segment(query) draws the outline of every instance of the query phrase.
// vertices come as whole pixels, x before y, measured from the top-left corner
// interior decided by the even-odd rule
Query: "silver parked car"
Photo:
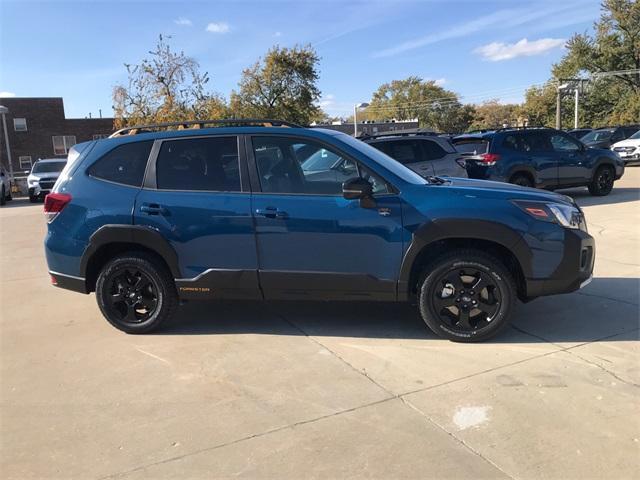
[[[51,191],[61,172],[66,164],[66,159],[54,158],[56,159],[40,159],[34,164],[30,173],[27,179],[29,198],[31,202],[35,202],[42,198]]]
[[[424,177],[431,176],[467,177],[464,160],[461,155],[446,137],[440,136],[434,132],[418,129],[392,131],[360,138],[366,143],[380,150],[417,173]]]

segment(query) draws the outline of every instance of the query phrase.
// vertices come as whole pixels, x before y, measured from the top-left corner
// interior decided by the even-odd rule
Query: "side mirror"
[[[343,197],[346,199],[351,200],[368,198],[372,196],[372,185],[368,181],[364,179],[359,177],[355,177],[344,182],[342,187],[343,193]]]

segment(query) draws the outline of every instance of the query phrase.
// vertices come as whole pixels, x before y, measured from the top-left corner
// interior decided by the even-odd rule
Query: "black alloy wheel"
[[[425,268],[422,283],[418,284],[419,304],[421,316],[429,328],[437,334],[452,341],[469,342],[485,340],[495,335],[507,325],[516,297],[516,288],[511,274],[497,258],[478,250],[466,249],[452,251],[440,256]]]
[[[592,195],[597,196],[604,196],[609,194],[613,188],[614,182],[614,174],[612,168],[608,166],[603,166],[598,169],[589,187],[589,191]]]
[[[178,305],[178,297],[173,277],[161,258],[145,252],[132,252],[117,256],[108,261],[99,274],[95,288],[97,303],[104,317],[115,327],[128,333],[147,333],[156,329],[166,320],[172,317]]]
[[[149,276],[137,268],[127,268],[125,267],[113,274],[110,279],[107,287],[109,290],[109,295],[107,299],[109,303],[109,308],[119,322],[131,324],[138,324],[147,320],[152,316],[156,309],[158,304],[158,290]]]

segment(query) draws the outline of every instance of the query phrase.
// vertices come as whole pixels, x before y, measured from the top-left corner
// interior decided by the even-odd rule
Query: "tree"
[[[142,60],[140,64],[125,64],[128,75],[128,85],[115,85],[113,92],[115,119],[115,127],[119,128],[127,125],[224,117],[227,113],[227,107],[223,98],[217,94],[209,93],[206,89],[209,79],[208,72],[200,73],[198,62],[181,52],[173,52],[164,37],[160,35],[155,49],[149,52],[150,57]]]
[[[465,131],[472,119],[473,107],[468,105],[462,105],[454,92],[446,90],[432,81],[426,81],[416,76],[411,76],[403,80],[397,80],[381,85],[373,95],[370,106],[365,109],[361,118],[365,119],[388,120],[392,119],[403,120],[418,119],[420,126],[446,132]]]
[[[275,46],[268,51],[264,58],[259,59],[255,64],[243,71],[238,90],[231,93],[230,104],[233,114],[239,117],[277,118],[303,124],[307,124],[322,117],[321,109],[317,104],[320,97],[320,91],[316,85],[319,77],[318,69],[319,57],[311,46],[297,46],[290,48]]]
[[[605,0],[602,5],[602,13],[599,21],[594,24],[595,35],[583,34],[576,34],[566,43],[567,52],[559,63],[552,67],[552,78],[542,87],[533,87],[526,92],[526,98],[522,112],[529,117],[529,123],[553,125],[555,121],[556,89],[558,84],[557,79],[585,76],[592,78],[580,100],[580,124],[597,127],[609,124],[637,122],[640,118],[640,73],[622,73],[603,76],[602,72],[618,72],[640,69],[640,3],[636,0]],[[564,96],[562,102],[562,121],[565,126],[571,123],[573,117],[572,96]]]
[[[505,123],[512,126],[517,124],[518,110],[519,106],[515,104],[501,104],[497,99],[493,99],[476,106],[473,121],[469,129],[489,129],[502,127]]]

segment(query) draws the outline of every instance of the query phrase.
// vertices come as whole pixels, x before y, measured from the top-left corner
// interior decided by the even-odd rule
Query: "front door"
[[[554,132],[550,134],[550,142],[552,145],[558,161],[558,186],[579,184],[588,181],[591,175],[590,170],[585,162],[585,154],[584,149],[579,142],[564,133],[558,132]]]
[[[365,299],[396,300],[396,286],[402,253],[402,234],[401,205],[391,186],[368,169],[333,148],[312,140],[277,135],[279,136],[253,136],[248,147],[253,160],[250,164],[259,185],[254,186],[252,209],[255,219],[260,283],[265,298]],[[373,186],[374,198],[372,203],[344,199],[342,195],[342,182],[356,176],[366,178]]]
[[[257,276],[257,259],[249,188],[241,180],[238,143],[238,136],[211,136],[171,139],[159,141],[157,157],[149,169],[145,183],[136,200],[134,219],[136,224],[149,226],[157,230],[166,238],[177,253],[182,278],[175,280],[181,296],[198,298],[223,297],[260,298]]]

